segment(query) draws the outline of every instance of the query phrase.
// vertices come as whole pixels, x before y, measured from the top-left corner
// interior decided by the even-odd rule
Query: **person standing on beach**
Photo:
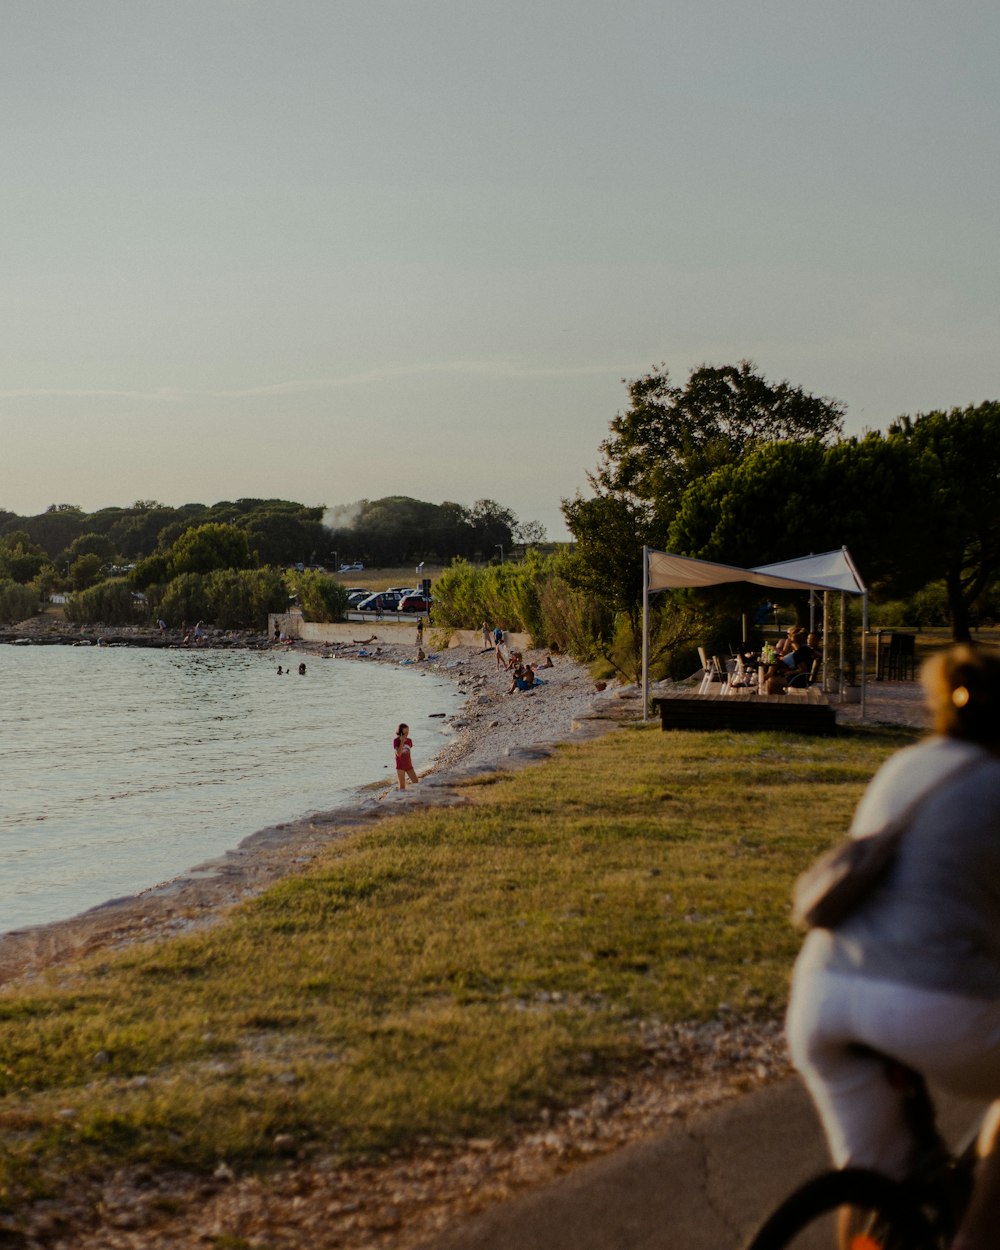
[[[419,617],[416,629],[416,645],[418,648],[422,646],[423,636],[424,622],[422,617]]]
[[[411,755],[412,741],[409,737],[409,729],[405,723],[401,723],[398,727],[393,743],[395,755],[395,764],[400,790],[405,790],[407,777],[413,783],[418,783],[418,779],[412,764]]]

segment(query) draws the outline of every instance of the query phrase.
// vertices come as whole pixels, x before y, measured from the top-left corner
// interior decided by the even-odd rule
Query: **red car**
[[[429,598],[419,595],[409,595],[403,597],[397,605],[397,611],[404,613],[429,614],[433,600]]]

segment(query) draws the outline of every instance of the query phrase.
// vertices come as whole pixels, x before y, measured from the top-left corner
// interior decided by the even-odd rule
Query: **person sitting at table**
[[[815,657],[813,650],[806,642],[796,638],[792,644],[789,684],[798,687],[803,687],[809,684]]]
[[[800,625],[794,625],[789,627],[784,637],[780,639],[776,645],[776,651],[780,657],[787,656],[791,651],[793,643],[798,641],[804,644],[807,632],[804,626]]]

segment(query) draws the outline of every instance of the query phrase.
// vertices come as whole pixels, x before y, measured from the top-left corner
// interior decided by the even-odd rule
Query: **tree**
[[[218,569],[244,569],[253,565],[245,531],[233,525],[210,523],[189,530],[180,536],[168,552],[168,567],[172,577],[187,573],[208,573]]]
[[[349,607],[346,587],[333,576],[314,570],[307,569],[303,573],[292,570],[285,574],[285,584],[297,599],[305,620],[323,622],[342,621]]]
[[[1000,402],[992,401],[973,407],[900,418],[889,427],[888,441],[903,444],[911,454],[915,478],[912,518],[911,546],[925,569],[926,581],[944,578],[955,641],[970,640],[972,606],[1000,572]]]
[[[344,561],[359,559],[373,565],[411,564],[425,560],[449,561],[454,558],[489,560],[495,558],[500,545],[506,553],[512,549],[517,519],[513,512],[493,500],[479,500],[471,509],[451,501],[438,505],[403,496],[392,496],[332,508],[333,528],[329,542]]]
[[[513,544],[513,534],[517,521],[515,514],[495,501],[488,499],[479,499],[474,505],[469,514],[468,519],[473,531],[476,550],[482,560],[490,560],[496,553],[497,547],[509,552]]]
[[[135,560],[156,550],[161,531],[171,523],[181,519],[178,510],[151,500],[137,500],[128,508],[116,510],[107,510],[108,527],[105,532],[118,551],[128,560]]]
[[[106,565],[115,563],[118,552],[112,541],[105,535],[93,532],[87,532],[76,539],[63,551],[58,556],[56,562],[60,570],[85,555],[98,555]]]
[[[20,518],[17,523],[17,528],[26,532],[33,543],[38,544],[50,558],[54,558],[57,554],[88,529],[93,527],[88,525],[86,516],[81,510],[71,505],[51,505],[46,512],[33,517]]]
[[[564,562],[563,574],[571,586],[586,593],[609,614],[625,612],[634,623],[638,620],[642,586],[641,548],[649,541],[648,521],[644,512],[625,495],[603,494],[588,500],[578,495],[573,501],[563,500],[562,508],[568,525],[579,546]]]
[[[666,547],[674,551],[745,568],[848,546],[857,560],[864,562],[870,580],[896,575],[910,520],[914,488],[905,449],[888,445],[878,433],[826,447],[819,443],[783,442],[759,449],[738,464],[726,466],[692,484],[685,493],[667,534]]]
[[[545,542],[547,537],[545,526],[537,520],[519,522],[515,527],[513,537],[515,545],[525,548],[537,546]]]
[[[87,589],[97,584],[102,578],[106,563],[100,554],[92,552],[80,555],[71,563],[69,573],[71,583],[73,590],[78,591]]]
[[[591,481],[600,492],[632,497],[668,521],[690,483],[726,464],[735,464],[761,445],[783,440],[829,440],[841,433],[845,408],[839,401],[815,398],[785,381],[772,385],[756,372],[752,361],[744,360],[735,366],[712,367],[705,364],[693,370],[685,387],[672,386],[667,369],[663,365],[628,385],[631,407],[611,421],[611,436],[601,444],[602,463]]]
[[[37,585],[24,585],[0,575],[0,622],[15,623],[34,615],[39,609],[39,596],[37,592]]]
[[[32,542],[28,533],[21,529],[4,535],[0,540],[0,578],[6,578],[21,584],[26,584],[37,578],[43,568],[49,564],[48,556],[41,546]]]
[[[969,640],[973,606],[1000,573],[1000,514],[995,503],[1000,492],[1000,404],[993,402],[971,408],[898,419],[885,436],[875,433],[828,447],[817,444],[778,443],[691,485],[677,510],[666,543],[672,550],[743,566],[763,564],[847,545],[870,587],[888,595],[912,595],[934,581],[944,582],[954,639]]]
[[[755,451],[780,439],[823,446],[841,431],[844,407],[835,400],[818,399],[785,382],[771,384],[757,373],[751,360],[732,366],[694,368],[685,387],[674,386],[664,365],[628,385],[631,407],[612,421],[610,437],[600,444],[601,464],[589,478],[596,497],[562,501],[562,511],[577,543],[572,573],[576,585],[590,589],[614,612],[625,612],[634,637],[639,608],[642,545],[662,546],[688,488],[727,466],[737,465]]]

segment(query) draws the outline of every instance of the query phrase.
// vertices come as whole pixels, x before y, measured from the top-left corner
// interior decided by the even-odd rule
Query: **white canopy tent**
[[[840,651],[842,672],[846,613],[844,597],[848,594],[861,595],[863,600],[861,685],[861,709],[864,716],[865,694],[865,647],[868,630],[868,601],[867,590],[846,548],[821,554],[802,557],[788,561],[747,569],[654,550],[643,547],[643,640],[642,673],[644,718],[648,716],[649,690],[649,595],[660,591],[677,588],[702,588],[734,582],[745,582],[773,589],[819,591],[824,593],[824,622],[828,621],[827,598],[830,591],[841,594]]]

